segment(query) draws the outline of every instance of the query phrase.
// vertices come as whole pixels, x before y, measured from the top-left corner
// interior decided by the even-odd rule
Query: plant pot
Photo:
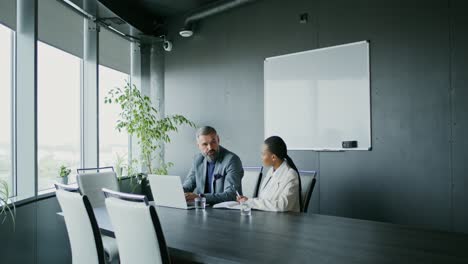
[[[65,185],[68,185],[68,176],[64,176],[66,177],[58,177],[58,182]]]
[[[119,188],[120,191],[125,193],[142,194],[142,187],[137,178],[133,177],[121,177],[118,182]]]
[[[131,187],[131,178],[129,177],[122,177],[118,179],[118,183],[120,192],[129,193],[131,193],[132,188]]]

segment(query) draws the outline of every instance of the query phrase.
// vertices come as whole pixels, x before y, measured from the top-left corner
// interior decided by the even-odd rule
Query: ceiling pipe
[[[116,16],[107,18],[98,18],[96,15],[97,11],[95,6],[94,8],[91,1],[84,1],[82,7],[74,3],[73,0],[61,0],[57,1],[62,4],[66,7],[87,19],[93,21],[103,27],[108,29],[112,32],[125,39],[131,42],[139,41],[140,39],[132,35],[124,33],[111,26],[111,23],[105,21],[111,19],[117,19],[128,25],[129,27],[133,27],[119,17]],[[103,7],[106,8],[108,7]]]
[[[200,20],[210,16],[218,14],[248,3],[255,1],[256,0],[232,0],[228,2],[222,0],[222,3],[215,4],[215,5],[205,9],[197,12],[191,15],[185,19],[184,28],[178,33],[183,37],[191,37],[193,34],[193,24]]]

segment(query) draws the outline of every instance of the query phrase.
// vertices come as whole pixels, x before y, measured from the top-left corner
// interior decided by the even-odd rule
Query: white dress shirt
[[[278,212],[283,211],[287,211],[300,212],[299,193],[299,181],[297,172],[294,169],[290,168],[286,161],[284,161],[277,170],[273,171],[273,167],[269,170],[259,189],[259,198],[250,198],[246,201],[253,209]]]

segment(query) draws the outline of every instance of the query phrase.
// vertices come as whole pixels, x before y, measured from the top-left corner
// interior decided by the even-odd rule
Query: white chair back
[[[115,171],[109,171],[107,172],[83,173],[77,174],[77,182],[79,187],[82,194],[87,196],[93,208],[101,207],[105,206],[105,198],[101,188],[109,189],[115,191],[119,191],[119,187],[117,177]]]
[[[243,195],[252,198],[257,196],[257,189],[261,179],[259,179],[261,170],[261,167],[244,167],[244,175],[242,179],[242,187]]]
[[[101,264],[105,263],[105,259],[103,246],[100,232],[90,203],[87,197],[80,194],[77,188],[70,188],[56,183],[56,196],[61,207],[64,217],[70,244],[73,264]]]
[[[154,206],[148,204],[147,196],[121,193],[110,190],[102,189],[106,197],[105,202],[117,241],[120,259],[120,263],[125,264],[139,263],[140,264],[149,264],[170,263],[168,251],[160,223]]]

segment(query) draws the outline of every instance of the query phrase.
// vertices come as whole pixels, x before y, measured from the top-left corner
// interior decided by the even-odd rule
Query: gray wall
[[[452,156],[453,171],[452,176],[452,203],[453,229],[461,231],[468,232],[468,212],[467,208],[468,200],[468,164],[467,160],[468,152],[468,53],[468,17],[467,15],[468,5],[464,0],[453,1],[453,9],[451,9],[452,38],[451,75],[451,92],[452,98],[451,105],[452,121],[453,125],[451,126],[453,143]]]
[[[170,36],[174,42],[174,50],[165,56],[165,96],[166,114],[177,113],[183,114],[199,124],[211,124],[219,130],[223,145],[238,154],[245,165],[259,165],[259,148],[263,138],[263,61],[266,57],[363,40],[370,40],[371,69],[373,150],[369,152],[319,153],[307,151],[296,151],[291,154],[300,169],[319,170],[319,197],[314,197],[314,211],[325,214],[413,225],[428,228],[468,232],[468,193],[465,189],[468,185],[467,168],[468,140],[462,137],[468,133],[468,94],[466,86],[468,82],[468,5],[462,0],[415,0],[411,1],[339,0],[294,0],[286,2],[279,0],[263,0],[205,20],[198,25],[196,34],[191,39],[183,39],[176,33],[182,26],[182,18],[171,20]],[[166,159],[176,164],[170,173],[185,175],[189,169],[192,156],[197,152],[192,129],[184,128],[166,148]],[[299,13],[309,12],[309,24],[298,24]]]
[[[17,208],[16,225],[14,230],[10,217],[0,226],[0,262],[7,264],[41,263],[54,264],[71,263],[71,253],[66,230],[65,224],[62,217],[57,216],[56,213],[60,211],[60,207],[55,197],[46,199],[20,206]]]

